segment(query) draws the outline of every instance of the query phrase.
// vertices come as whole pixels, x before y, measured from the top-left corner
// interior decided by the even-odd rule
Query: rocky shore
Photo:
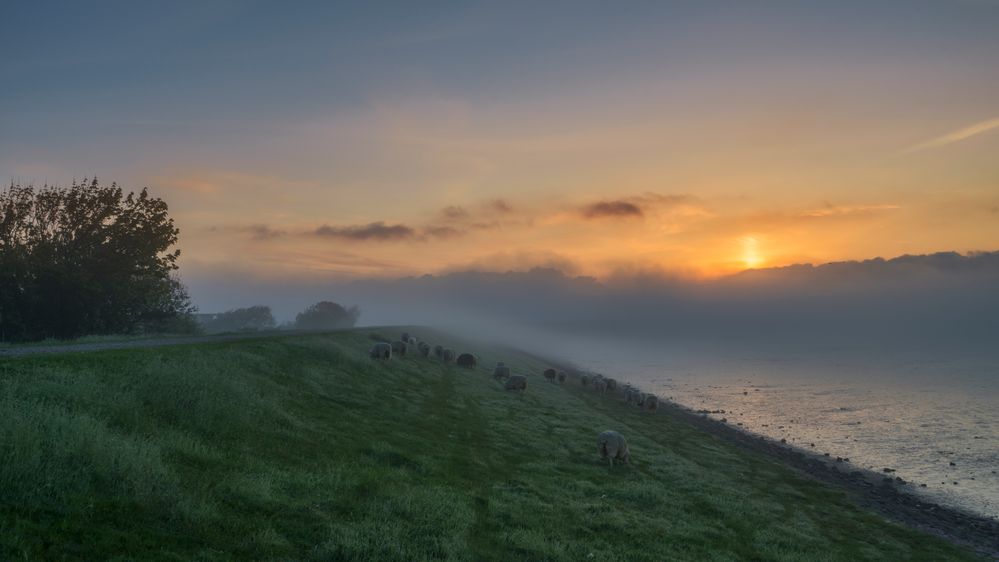
[[[874,511],[892,521],[939,536],[971,548],[987,557],[999,560],[999,521],[927,501],[908,490],[911,484],[891,475],[890,469],[880,472],[859,468],[849,463],[849,459],[825,456],[749,432],[731,424],[709,417],[702,411],[696,411],[672,402],[664,401],[660,407],[660,413],[694,426],[703,431],[742,448],[769,456],[812,478],[820,480],[845,491],[857,504]]]

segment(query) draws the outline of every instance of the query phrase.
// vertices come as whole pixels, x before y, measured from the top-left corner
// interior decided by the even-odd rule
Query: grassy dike
[[[539,375],[543,365],[529,356],[485,347],[457,346],[479,354],[480,366],[475,372],[415,357],[376,363],[365,356],[373,330],[397,338],[396,328],[169,347],[0,359],[0,559],[40,559],[519,560],[968,560],[974,555],[935,538],[889,523],[850,504],[843,493],[802,477],[769,459],[741,451],[687,425],[599,397],[575,385],[550,385]],[[634,466],[609,468],[596,454],[596,434],[614,428],[629,438]],[[504,392],[488,375],[498,359],[531,376],[524,396]]]

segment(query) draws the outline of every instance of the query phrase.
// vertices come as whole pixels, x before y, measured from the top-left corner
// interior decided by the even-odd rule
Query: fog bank
[[[730,345],[773,345],[931,347],[986,349],[999,346],[999,252],[967,254],[943,253],[929,255],[753,270],[709,282],[686,281],[655,274],[620,276],[604,281],[567,275],[555,269],[534,269],[522,272],[464,272],[389,280],[368,280],[325,284],[233,283],[221,290],[195,284],[193,291],[204,311],[219,301],[220,308],[259,303],[272,305],[280,318],[286,318],[318,299],[331,299],[363,308],[362,325],[419,324],[439,326],[485,337],[506,337],[512,344],[542,338],[544,334],[653,342],[712,342]]]

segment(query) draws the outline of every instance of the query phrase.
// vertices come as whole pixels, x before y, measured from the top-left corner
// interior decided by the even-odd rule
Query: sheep
[[[607,378],[606,381],[606,388],[607,390],[612,392],[616,390],[617,388],[617,382],[616,380],[611,378]]]
[[[607,388],[607,383],[605,379],[600,378],[595,380],[593,384],[593,387],[596,392],[605,393]]]
[[[511,375],[507,380],[503,388],[508,391],[512,390],[524,392],[526,390],[528,381],[525,375]]]
[[[404,341],[396,341],[392,342],[391,347],[394,354],[401,356],[405,356],[407,351],[407,345]]]
[[[589,377],[586,375],[581,375],[580,378],[580,382],[583,387],[587,386],[589,382]]]
[[[564,384],[567,378],[567,374],[563,371],[558,371],[557,375],[557,379],[560,384]]]
[[[655,394],[650,394],[645,398],[644,409],[652,412],[656,412],[658,407],[658,398]]]
[[[422,357],[428,357],[431,351],[431,347],[428,343],[424,342],[420,342],[417,346],[418,351]]]
[[[475,356],[469,353],[461,353],[457,358],[457,364],[460,366],[474,369],[477,365],[477,360]]]
[[[499,362],[494,369],[493,374],[494,379],[500,380],[509,378],[511,374],[510,372],[510,368],[503,363],[504,362]]]
[[[410,334],[407,332],[402,332],[400,340],[408,343],[410,338]]]
[[[404,341],[410,345],[415,346],[417,346],[419,342],[416,338],[411,336],[408,340],[402,340]]]
[[[543,374],[546,380],[550,382],[554,383],[557,373],[555,369],[549,368],[544,371]]]
[[[625,389],[625,399],[626,403],[631,403],[635,400],[636,396],[636,391],[629,387]]]
[[[635,396],[635,403],[639,408],[643,408],[645,400],[647,399],[647,394],[639,391]]]
[[[392,356],[392,347],[390,344],[383,342],[379,342],[374,344],[374,345],[369,352],[370,357],[374,359],[390,359]]]
[[[612,468],[614,459],[622,460],[626,464],[630,464],[630,452],[626,440],[619,432],[608,430],[599,434],[597,440],[598,450],[602,458],[607,459]]]
[[[455,359],[455,353],[452,349],[448,348],[443,348],[441,355],[441,360],[446,363],[452,363]]]
[[[439,359],[443,359],[443,350],[444,348],[440,345],[435,345],[433,348],[433,352],[435,357]]]

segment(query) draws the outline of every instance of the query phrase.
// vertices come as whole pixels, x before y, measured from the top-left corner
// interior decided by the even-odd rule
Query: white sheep
[[[612,468],[614,459],[622,460],[626,464],[630,464],[630,452],[625,438],[618,432],[612,430],[608,430],[599,434],[597,440],[598,450],[602,458],[608,459]]]

